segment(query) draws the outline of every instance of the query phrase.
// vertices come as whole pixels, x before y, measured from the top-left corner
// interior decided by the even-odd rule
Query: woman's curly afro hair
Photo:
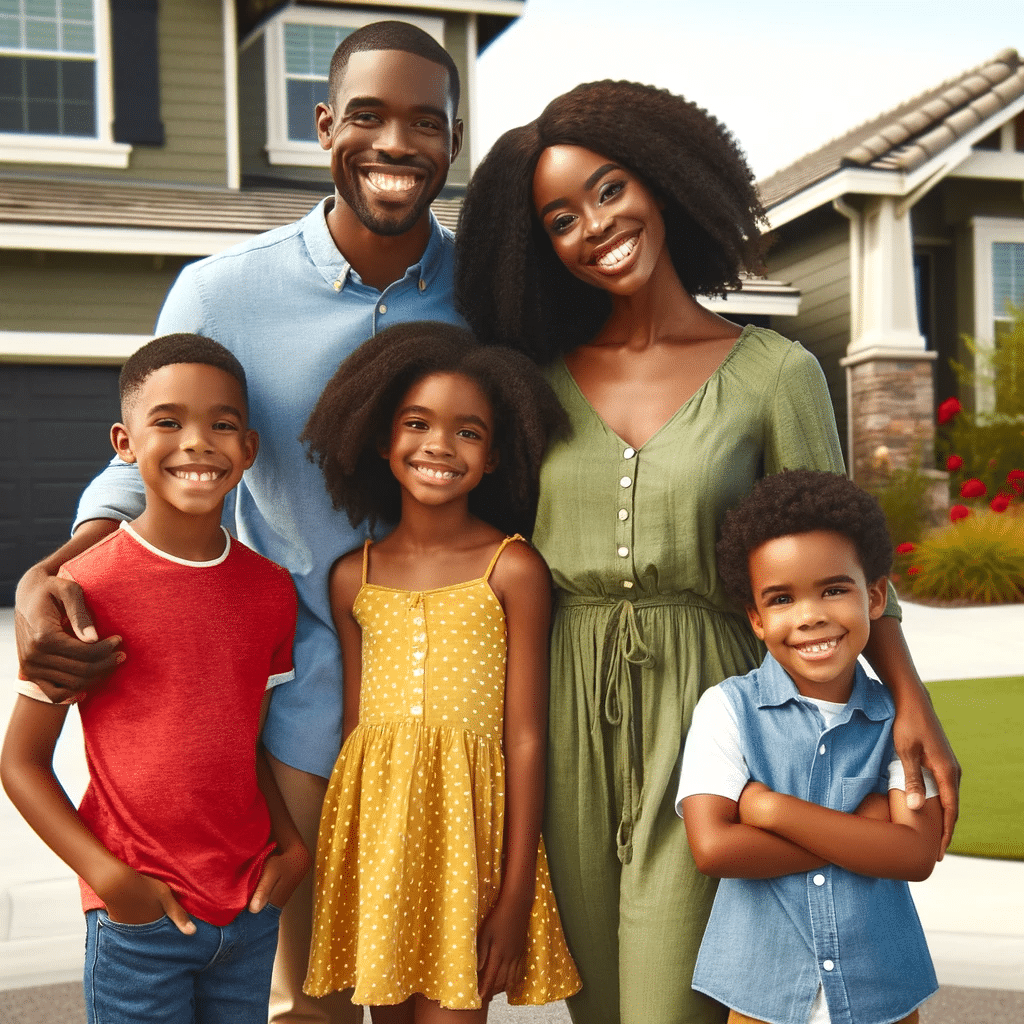
[[[612,303],[607,293],[576,280],[561,263],[533,210],[532,189],[535,168],[542,151],[554,145],[577,145],[610,159],[638,176],[664,205],[667,246],[681,282],[691,295],[719,293],[739,286],[739,270],[761,271],[763,242],[760,230],[765,218],[750,169],[731,132],[702,108],[665,90],[630,82],[608,80],[581,85],[552,101],[536,121],[504,133],[472,176],[456,236],[457,304],[480,341],[514,347],[543,363],[592,339],[608,317]]]
[[[852,541],[867,581],[872,582],[888,574],[893,562],[893,547],[882,510],[874,498],[843,475],[809,470],[785,470],[778,474],[763,478],[737,508],[726,513],[717,546],[718,573],[730,597],[740,605],[751,606],[755,604],[748,567],[749,554],[768,541],[780,537],[816,531],[828,531],[840,534]]]
[[[401,510],[401,490],[381,452],[389,445],[393,415],[403,397],[418,380],[435,373],[458,373],[474,381],[488,398],[494,415],[498,465],[469,495],[470,512],[507,533],[531,534],[536,511],[541,461],[552,434],[564,425],[564,412],[534,363],[520,353],[508,349],[481,346],[466,329],[441,322],[409,322],[391,326],[363,344],[343,362],[327,384],[299,438],[306,444],[309,458],[320,466],[334,507],[345,510],[353,526],[368,519],[371,530],[379,522],[397,524]]]

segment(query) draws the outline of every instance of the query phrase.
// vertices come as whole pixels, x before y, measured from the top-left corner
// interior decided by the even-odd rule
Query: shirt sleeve
[[[897,758],[890,762],[888,772],[889,776],[888,789],[897,789],[905,791],[906,787],[906,779],[902,762]],[[922,765],[922,771],[925,787],[925,795],[926,799],[939,796],[939,792],[935,778],[930,770]]]
[[[695,708],[683,748],[680,781],[676,799],[676,811],[681,816],[681,803],[687,797],[699,794],[719,795],[737,801],[750,777],[749,769],[742,752],[739,727],[734,710],[722,691],[717,687],[712,687],[702,695]]]
[[[195,264],[189,264],[183,268],[167,295],[158,317],[155,329],[156,336],[177,333],[195,333],[208,336],[205,314],[195,272]]]
[[[72,532],[85,522],[92,519],[133,520],[141,514],[145,507],[145,495],[144,486],[136,464],[129,464],[116,457],[87,485],[80,498]]]
[[[281,574],[284,578],[281,584],[282,602],[282,612],[279,617],[280,627],[280,641],[272,657],[271,670],[267,685],[268,690],[295,678],[293,653],[297,611],[297,599],[294,585],[286,570],[280,569]]]

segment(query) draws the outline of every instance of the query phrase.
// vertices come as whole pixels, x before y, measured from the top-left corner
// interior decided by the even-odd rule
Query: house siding
[[[166,293],[186,259],[113,254],[40,253],[0,250],[0,330],[13,331],[147,334],[151,332]]]
[[[824,218],[819,211],[804,220],[820,222],[813,225],[813,234],[806,235],[801,222],[786,228],[768,254],[768,277],[790,283],[801,290],[800,312],[794,317],[773,318],[773,328],[800,342],[817,357],[825,374],[834,407],[840,438],[845,450],[847,406],[845,370],[838,363],[845,356],[850,336],[850,297],[849,234],[847,224],[834,216]]]

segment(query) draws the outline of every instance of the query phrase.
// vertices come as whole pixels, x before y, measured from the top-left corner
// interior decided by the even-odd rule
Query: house
[[[960,337],[966,334],[983,346],[993,346],[1009,319],[1007,303],[1024,304],[1024,61],[1010,49],[846,133],[758,183],[774,240],[768,256],[769,275],[794,285],[802,295],[798,314],[778,324],[780,330],[802,341],[820,359],[830,386],[849,464],[856,479],[868,479],[883,446],[894,469],[919,459],[922,466],[934,466],[934,428],[936,403],[957,392],[948,360],[971,361]],[[958,396],[965,403],[983,409],[989,396],[982,393]]]
[[[417,23],[446,46],[461,71],[466,143],[434,208],[442,222],[453,228],[472,163],[477,105],[474,69],[479,52],[521,14],[526,0],[424,0],[297,3],[265,0],[11,0],[0,7],[0,438],[0,605],[12,602],[15,582],[26,567],[65,540],[79,491],[109,456],[108,429],[117,416],[116,379],[121,361],[149,337],[164,295],[184,264],[304,215],[329,189],[328,156],[316,142],[312,111],[325,94],[328,59],[343,36],[367,22],[393,17]]]

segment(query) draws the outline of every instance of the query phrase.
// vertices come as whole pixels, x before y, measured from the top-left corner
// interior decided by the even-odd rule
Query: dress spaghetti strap
[[[486,582],[488,580],[500,555],[508,544],[517,540],[525,543],[525,539],[522,535],[516,534],[505,538],[499,546],[492,558],[483,578]]]
[[[362,585],[366,587],[368,575],[368,554],[372,541],[368,538],[364,541],[362,567]]]

